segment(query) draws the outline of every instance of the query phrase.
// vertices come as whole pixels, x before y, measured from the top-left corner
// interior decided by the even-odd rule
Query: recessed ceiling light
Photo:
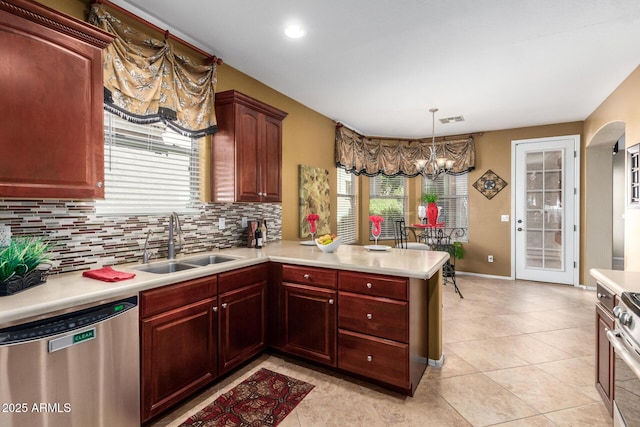
[[[285,35],[290,38],[294,38],[295,39],[303,37],[305,35],[305,31],[298,25],[290,25],[285,28]]]

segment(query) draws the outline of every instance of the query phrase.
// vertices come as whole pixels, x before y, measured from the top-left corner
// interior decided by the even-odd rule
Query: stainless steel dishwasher
[[[46,317],[0,329],[0,426],[7,427],[39,426],[56,427],[119,427],[140,425],[139,347],[138,306],[137,295],[71,311],[52,313]]]

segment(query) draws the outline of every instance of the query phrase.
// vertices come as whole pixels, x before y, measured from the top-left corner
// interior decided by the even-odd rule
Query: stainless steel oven
[[[614,415],[614,426],[619,427],[625,426],[629,427],[640,426],[640,294],[630,293],[623,293],[619,304],[614,308],[615,330],[606,332],[615,352]]]

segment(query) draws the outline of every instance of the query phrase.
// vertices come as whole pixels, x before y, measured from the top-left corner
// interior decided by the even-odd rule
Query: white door
[[[512,195],[514,193],[514,223],[513,240],[515,272],[515,278],[519,279],[568,284],[578,284],[578,195],[576,172],[579,168],[579,135],[513,141],[514,162]]]

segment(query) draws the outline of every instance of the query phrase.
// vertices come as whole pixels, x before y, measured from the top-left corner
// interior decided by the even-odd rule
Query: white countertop
[[[619,296],[620,296],[622,292],[640,292],[640,272],[600,269],[591,269],[589,274],[599,282]]]
[[[116,282],[105,282],[84,277],[78,272],[49,276],[45,283],[12,295],[0,297],[0,327],[4,327],[24,321],[38,318],[53,312],[98,303],[105,300],[133,295],[144,290],[270,261],[282,263],[294,264],[414,278],[427,279],[434,275],[449,258],[449,254],[444,252],[401,249],[392,249],[384,252],[368,251],[362,246],[342,245],[333,253],[324,253],[315,246],[304,246],[294,241],[284,241],[275,243],[270,243],[261,249],[241,248],[227,249],[208,253],[233,256],[239,258],[233,261],[166,274],[155,274],[136,270],[140,263],[113,266],[115,270],[137,273],[135,278]],[[205,253],[177,256],[178,260]],[[166,260],[153,261],[162,262]]]

